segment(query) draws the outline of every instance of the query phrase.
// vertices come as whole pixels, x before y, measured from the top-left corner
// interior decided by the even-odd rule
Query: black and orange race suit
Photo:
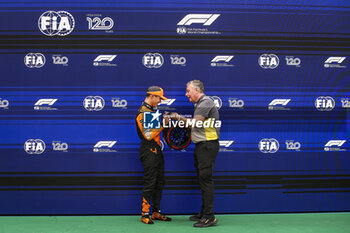
[[[164,157],[161,148],[160,138],[160,134],[163,129],[162,127],[159,129],[144,129],[143,124],[144,111],[153,112],[154,108],[147,103],[143,102],[137,113],[136,118],[136,126],[138,135],[141,140],[139,151],[139,157],[144,169],[144,182],[142,192],[142,214],[149,214],[149,210],[151,201],[152,201],[152,211],[155,212],[160,210],[161,195],[165,181],[164,174]]]

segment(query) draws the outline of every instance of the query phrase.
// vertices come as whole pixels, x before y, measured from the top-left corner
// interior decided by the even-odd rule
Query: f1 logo
[[[269,106],[273,106],[278,105],[286,106],[290,101],[292,99],[274,99],[274,100],[270,102]]]
[[[204,25],[202,26],[209,26],[221,15],[219,14],[189,14],[185,16],[177,25],[181,26],[182,25],[188,26],[194,23],[199,23]]]

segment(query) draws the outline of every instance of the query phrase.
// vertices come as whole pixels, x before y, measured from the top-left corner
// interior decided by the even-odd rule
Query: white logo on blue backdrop
[[[259,57],[258,62],[259,64],[262,68],[267,69],[275,69],[279,64],[279,59],[277,55],[273,54],[263,54]]]
[[[40,139],[28,139],[24,144],[24,149],[26,153],[31,154],[42,154],[45,150],[46,146],[44,142]]]
[[[105,102],[103,98],[99,96],[88,96],[84,99],[83,104],[85,109],[89,111],[99,111],[103,109],[105,105]]]
[[[75,25],[75,21],[74,18],[69,12],[65,11],[57,11],[59,12],[51,11],[45,11],[39,18],[38,22],[38,26],[41,32],[46,35],[49,36],[54,36],[56,35],[61,36],[65,36],[69,34],[73,31]]]
[[[162,55],[158,53],[148,53],[143,56],[142,61],[143,65],[148,68],[159,68],[163,65],[164,61],[164,59]]]
[[[268,139],[265,138],[260,141],[258,145],[259,149],[262,153],[276,153],[279,149],[279,143],[276,139],[272,138]]]

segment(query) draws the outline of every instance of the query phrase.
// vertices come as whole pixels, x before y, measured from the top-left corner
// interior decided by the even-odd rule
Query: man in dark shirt
[[[206,227],[214,225],[218,222],[214,215],[214,188],[212,176],[216,158],[219,150],[219,142],[218,142],[221,123],[219,120],[219,113],[212,99],[204,94],[204,87],[202,82],[198,80],[193,80],[187,83],[186,94],[190,102],[194,103],[195,107],[193,119],[183,117],[176,113],[172,113],[171,117],[176,120],[188,122],[195,122],[194,127],[192,125],[191,134],[191,139],[195,144],[194,163],[200,188],[202,192],[202,207],[200,213],[190,217],[190,221],[198,221],[194,225],[194,227]]]
[[[144,127],[144,112],[154,112],[158,104],[163,100],[168,99],[163,96],[163,89],[157,86],[152,86],[148,88],[146,97],[138,111],[135,120],[137,132],[138,135],[141,140],[139,151],[139,157],[144,169],[144,183],[142,191],[142,211],[141,222],[148,224],[153,224],[153,220],[171,221],[171,218],[167,217],[160,212],[161,195],[165,181],[164,176],[164,157],[161,149],[160,134],[164,127],[156,128],[148,128]],[[152,215],[150,218],[150,204],[152,200]],[[152,116],[158,117],[162,115],[157,112]],[[166,123],[168,120],[166,117],[165,119]]]

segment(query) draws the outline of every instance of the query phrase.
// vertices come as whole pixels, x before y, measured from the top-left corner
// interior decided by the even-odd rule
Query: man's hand
[[[172,112],[170,116],[172,118],[170,119],[177,120],[179,121],[181,117],[178,113],[174,112]]]

